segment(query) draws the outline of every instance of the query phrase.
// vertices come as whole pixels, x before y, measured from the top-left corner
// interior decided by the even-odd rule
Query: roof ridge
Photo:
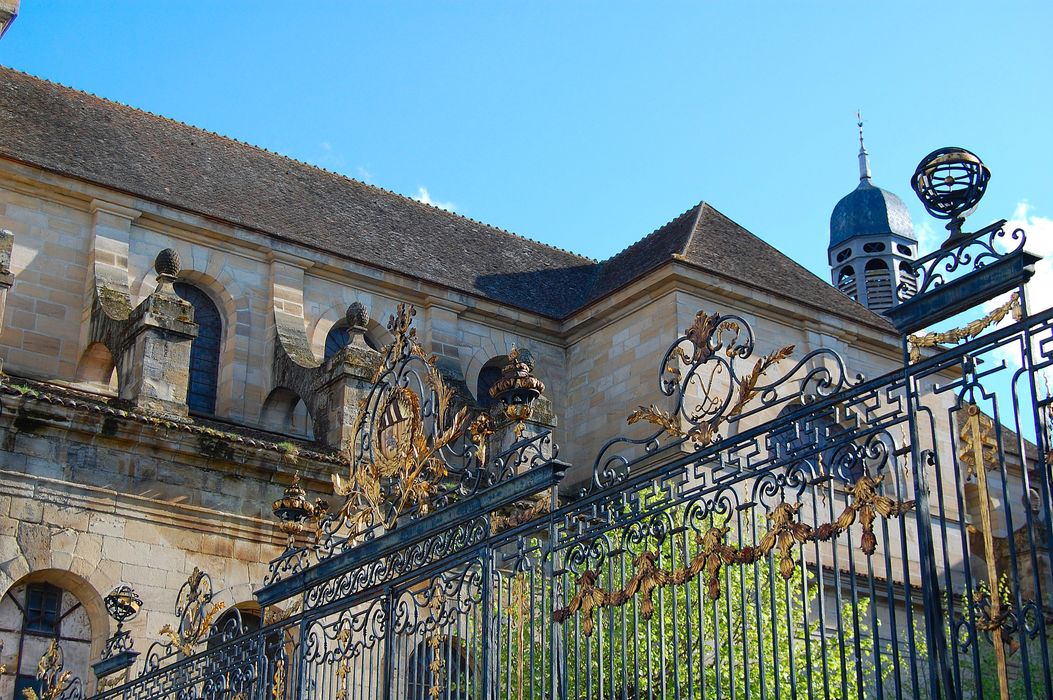
[[[448,216],[472,222],[497,232],[575,257],[587,262],[598,263],[596,259],[516,233],[507,229],[460,214],[419,200],[400,193],[287,155],[267,148],[154,112],[131,105],[62,83],[35,75],[1,63],[0,69],[8,70],[31,79],[82,95],[188,129],[212,136],[235,144],[275,156],[282,159],[370,189],[394,196],[409,202],[432,209]]]
[[[683,247],[680,252],[680,256],[686,256],[693,242],[701,222],[702,216],[707,207],[711,209],[713,208],[703,200],[696,205],[697,211],[695,218],[690,228],[690,231]]]
[[[666,222],[662,224],[641,238],[636,240],[617,252],[602,261],[597,261],[603,264],[608,263],[627,252],[643,244],[658,234],[672,224],[680,220],[694,209],[699,208],[705,205],[705,201],[700,201]]]

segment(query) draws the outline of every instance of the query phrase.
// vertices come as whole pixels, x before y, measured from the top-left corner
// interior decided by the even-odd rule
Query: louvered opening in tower
[[[856,275],[852,266],[848,265],[840,270],[838,275],[837,288],[842,292],[854,300],[858,300],[858,292],[857,288]]]
[[[886,262],[880,259],[873,259],[868,262],[864,271],[864,277],[866,288],[867,305],[871,310],[880,311],[890,308],[893,304],[894,297],[891,272]]]

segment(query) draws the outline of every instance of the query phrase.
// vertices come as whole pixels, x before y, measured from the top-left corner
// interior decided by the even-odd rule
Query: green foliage
[[[565,655],[567,697],[582,700],[629,700],[642,697],[716,697],[718,686],[723,697],[773,697],[778,686],[781,697],[824,697],[824,686],[836,697],[868,696],[875,679],[875,648],[869,599],[861,598],[855,607],[846,602],[840,610],[844,639],[824,635],[818,610],[821,603],[819,587],[798,564],[791,579],[785,580],[770,556],[753,564],[725,566],[720,575],[720,597],[713,601],[701,576],[654,590],[654,614],[646,620],[639,594],[622,605],[594,611],[595,630],[585,637],[580,613],[561,624],[551,622],[552,584],[537,571],[522,573],[503,582],[505,593],[499,597],[500,696],[518,700],[547,697],[551,663],[546,647]],[[663,568],[683,567],[695,552],[695,530],[684,526],[684,507],[676,506],[663,511],[664,535],[632,527],[611,537],[611,550],[596,583],[606,590],[619,590],[633,574],[632,561],[643,552],[657,553]],[[834,617],[827,597],[826,618]],[[570,577],[560,577],[559,581],[572,584]]]

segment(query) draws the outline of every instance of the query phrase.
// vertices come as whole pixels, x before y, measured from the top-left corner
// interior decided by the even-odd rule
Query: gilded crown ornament
[[[524,422],[531,416],[533,403],[544,392],[545,384],[533,374],[533,359],[529,351],[519,349],[513,346],[508,355],[508,360],[499,378],[490,389],[490,396],[503,404],[506,417],[516,423],[515,432],[517,439],[522,437]]]
[[[300,484],[300,476],[297,472],[289,486],[285,490],[283,496],[273,502],[272,512],[279,521],[279,528],[288,535],[288,546],[292,548],[295,544],[295,536],[304,530],[307,523],[316,523],[328,514],[329,507],[328,502],[320,498],[311,503],[307,498],[306,492]]]

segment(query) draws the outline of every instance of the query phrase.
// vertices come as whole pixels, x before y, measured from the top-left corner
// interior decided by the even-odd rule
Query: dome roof
[[[916,241],[911,217],[902,200],[897,196],[870,183],[869,178],[863,178],[857,188],[840,200],[834,208],[830,222],[830,248],[837,246],[853,237],[858,236],[892,233]]]

